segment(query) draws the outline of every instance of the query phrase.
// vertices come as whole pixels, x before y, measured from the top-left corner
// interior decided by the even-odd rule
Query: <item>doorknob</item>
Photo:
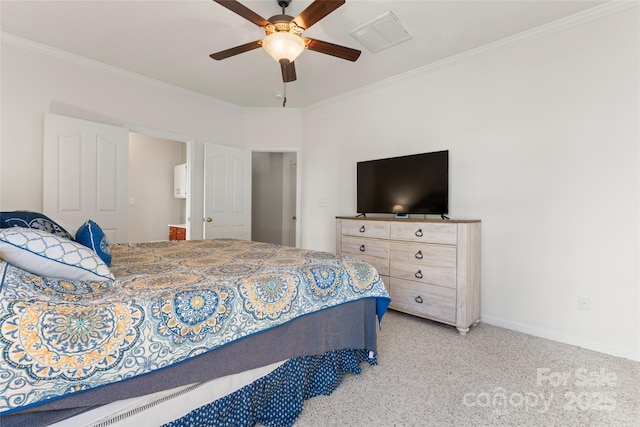
[[[204,220],[207,222],[212,222],[212,218],[210,217],[208,217]]]

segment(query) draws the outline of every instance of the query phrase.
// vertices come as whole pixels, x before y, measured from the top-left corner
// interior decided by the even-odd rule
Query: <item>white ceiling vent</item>
[[[373,53],[375,53],[404,41],[411,39],[412,37],[391,11],[390,11],[351,31],[350,34],[360,43]]]

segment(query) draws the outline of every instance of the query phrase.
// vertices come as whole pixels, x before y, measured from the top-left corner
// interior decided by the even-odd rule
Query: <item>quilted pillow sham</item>
[[[94,250],[99,257],[104,261],[107,266],[110,266],[112,258],[111,251],[108,240],[105,234],[98,224],[91,220],[89,220],[79,228],[76,233],[76,241]]]
[[[0,212],[0,228],[17,227],[21,227],[42,230],[68,239],[73,240],[73,236],[60,225],[46,215],[37,212],[27,211],[8,211],[6,212]]]
[[[50,277],[71,280],[87,280],[96,281],[113,280],[114,277],[109,268],[95,252],[81,244],[63,237],[40,230],[20,227],[0,229],[0,258],[29,272],[46,277]]]

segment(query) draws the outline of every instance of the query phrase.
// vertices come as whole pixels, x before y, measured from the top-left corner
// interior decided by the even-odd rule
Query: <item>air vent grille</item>
[[[370,21],[351,31],[350,35],[356,39],[360,43],[371,52],[375,53],[392,46],[412,38],[408,31],[402,25],[395,15],[390,11]]]

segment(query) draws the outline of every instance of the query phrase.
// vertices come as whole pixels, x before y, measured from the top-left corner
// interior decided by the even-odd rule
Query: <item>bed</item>
[[[82,259],[83,278],[60,279],[49,273],[59,266],[48,264],[54,256],[40,253],[40,262],[27,264],[5,253],[15,245],[28,247],[31,238],[18,239],[14,234],[31,236],[36,242],[51,236],[45,231],[19,227],[3,232],[5,255],[0,250],[0,424],[4,427],[15,425],[128,425],[144,425],[144,411],[166,418],[153,420],[153,425],[292,425],[302,409],[303,399],[333,392],[346,372],[358,373],[360,363],[376,364],[376,331],[391,299],[374,267],[357,260],[328,253],[233,239],[198,240],[109,245],[111,266],[93,265]],[[56,240],[70,246],[72,240],[56,236]],[[13,241],[5,237],[13,232]]]

